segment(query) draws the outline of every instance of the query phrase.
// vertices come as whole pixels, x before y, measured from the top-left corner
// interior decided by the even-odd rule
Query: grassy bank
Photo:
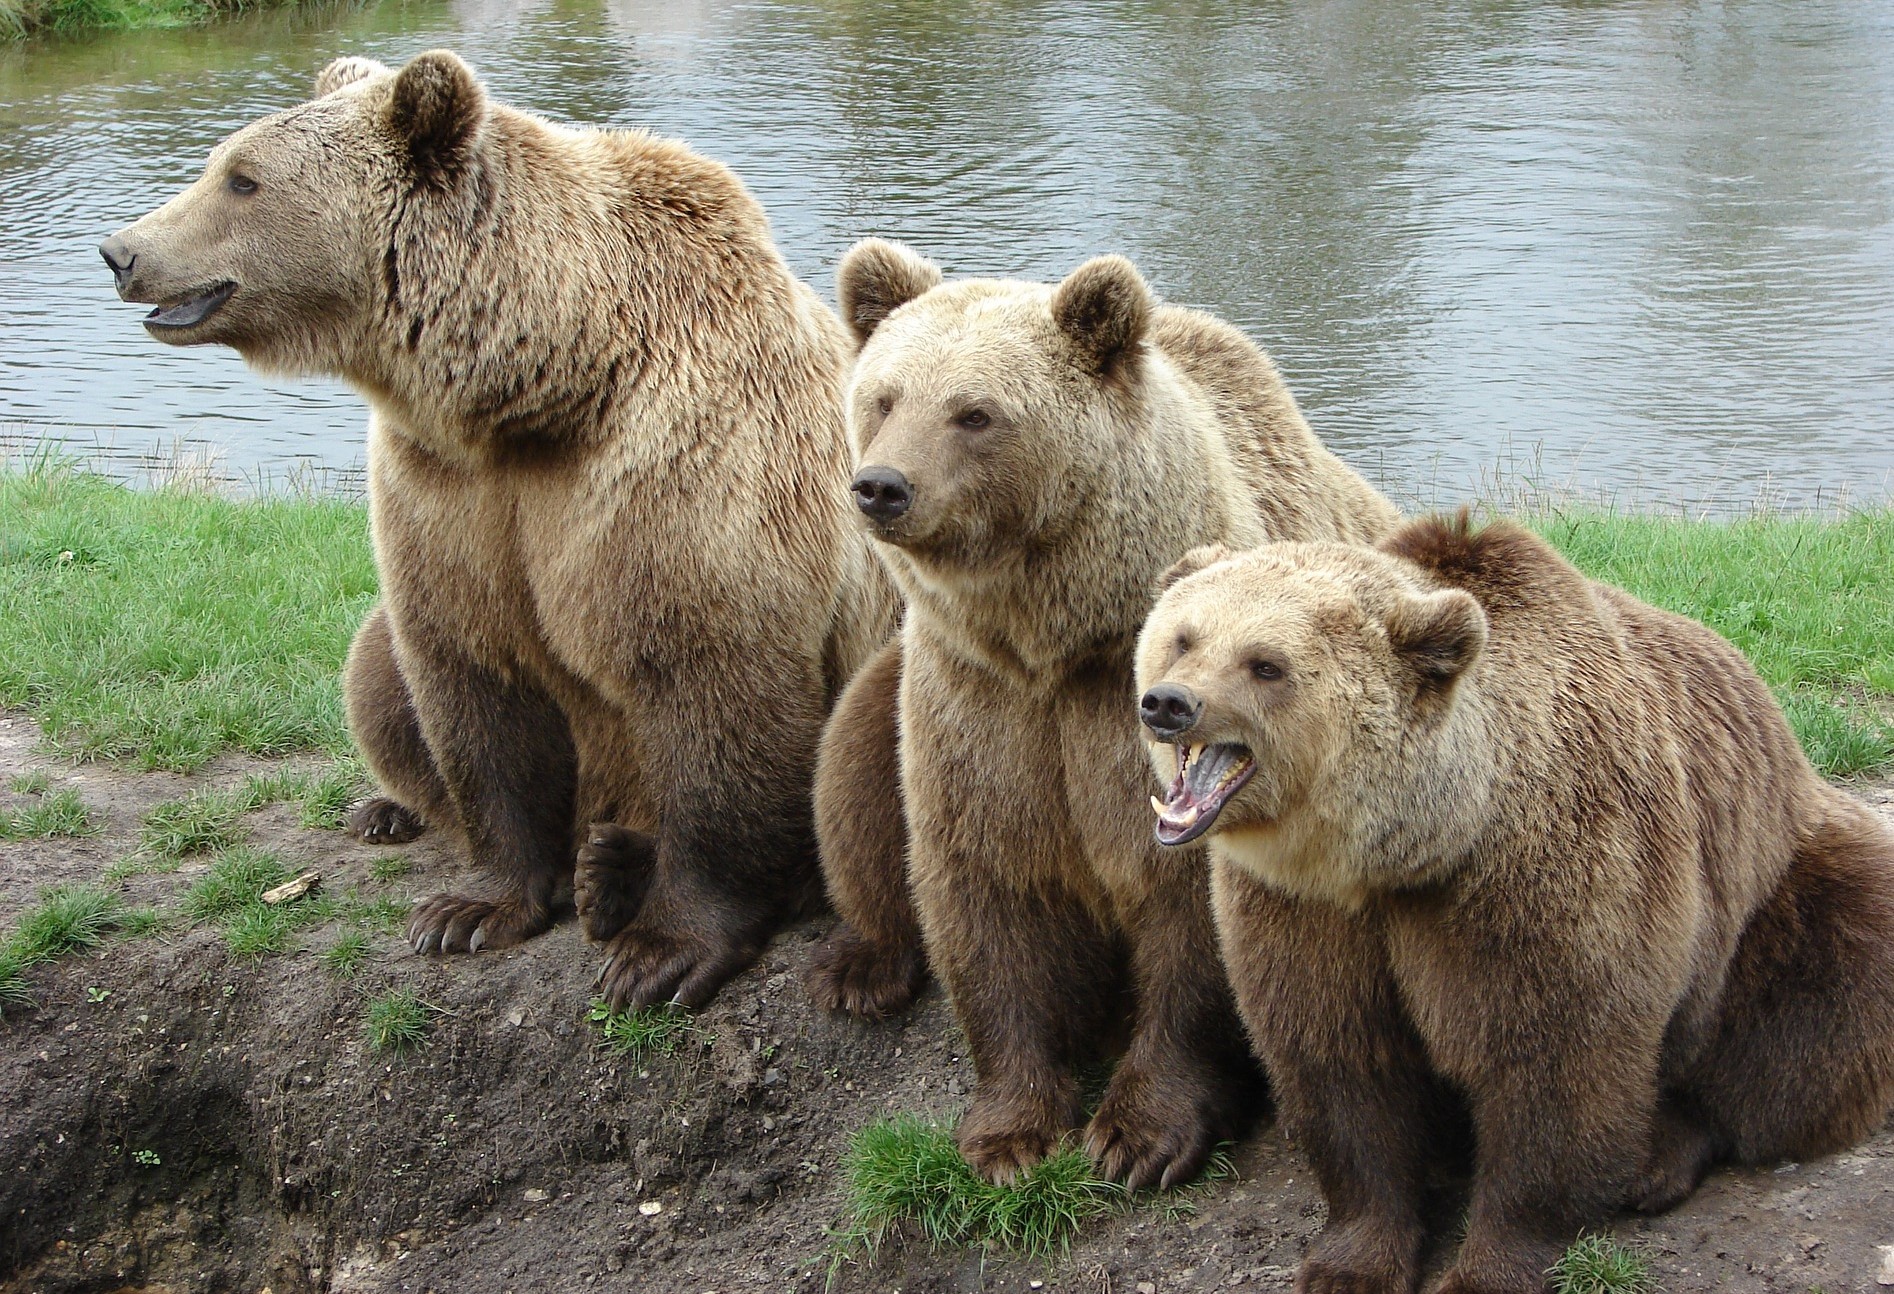
[[[189,770],[226,748],[261,754],[347,750],[337,679],[350,635],[373,600],[375,580],[363,506],[333,499],[293,497],[239,502],[179,491],[135,492],[71,469],[41,468],[0,473],[0,705],[33,714],[58,749],[78,758],[123,758],[144,766]],[[1744,650],[1779,694],[1817,766],[1836,777],[1876,772],[1894,765],[1894,514],[1884,509],[1829,520],[1761,517],[1731,522],[1701,522],[1590,511],[1544,513],[1533,523],[1586,571],[1711,625]]]
[[[228,14],[285,3],[291,0],[0,0],[0,40],[16,40],[41,31],[127,30],[187,26]]]

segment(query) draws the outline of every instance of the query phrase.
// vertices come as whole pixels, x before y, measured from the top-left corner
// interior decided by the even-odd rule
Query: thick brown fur
[[[1122,987],[1136,1002],[1129,1044],[1084,1137],[1103,1172],[1136,1185],[1168,1185],[1195,1175],[1213,1146],[1259,1109],[1261,1097],[1217,959],[1201,858],[1158,856],[1142,808],[1149,781],[1130,713],[1133,644],[1159,573],[1193,543],[1254,543],[1276,532],[1368,542],[1394,525],[1396,510],[1316,442],[1265,356],[1237,332],[1201,314],[1159,306],[1128,261],[1099,257],[1056,286],[979,279],[940,287],[933,267],[902,249],[876,242],[851,255],[840,272],[843,302],[873,302],[873,316],[849,320],[864,343],[849,395],[850,428],[862,467],[898,469],[913,488],[913,507],[873,528],[908,602],[901,644],[859,675],[826,730],[817,793],[826,880],[846,923],[811,977],[818,1000],[871,1016],[899,1007],[914,990],[918,931],[968,1036],[980,1083],[958,1133],[963,1152],[983,1175],[1004,1181],[1038,1160],[1082,1121],[1075,1067],[1102,1048]],[[903,821],[912,857],[903,872]]]
[[[1560,1248],[1622,1206],[1661,1211],[1688,1196],[1712,1161],[1812,1157],[1870,1133],[1894,1103],[1894,835],[1863,805],[1814,773],[1768,689],[1736,649],[1704,627],[1587,580],[1535,535],[1504,522],[1473,533],[1464,520],[1411,523],[1375,550],[1328,544],[1271,544],[1248,554],[1194,554],[1154,609],[1139,646],[1139,682],[1187,690],[1202,711],[1178,742],[1245,746],[1257,765],[1210,825],[1218,930],[1244,1018],[1273,1083],[1287,1131],[1312,1159],[1329,1204],[1329,1225],[1303,1264],[1299,1290],[1412,1290],[1422,1241],[1420,1186],[1452,1099],[1465,1103],[1477,1145],[1466,1236],[1441,1291],[1536,1294]],[[1168,782],[1177,766],[1173,745],[1153,744],[1152,763]]]
[[[315,101],[254,123],[218,146],[198,183],[106,244],[127,298],[172,305],[221,282],[236,288],[222,308],[186,328],[151,327],[169,342],[230,344],[263,369],[343,375],[368,398],[371,517],[383,595],[352,650],[346,684],[351,727],[385,793],[352,816],[364,839],[400,840],[427,824],[456,831],[489,881],[480,892],[436,896],[417,907],[408,933],[419,951],[501,948],[542,931],[576,886],[588,934],[609,941],[603,989],[615,1003],[704,1002],[804,900],[815,870],[809,795],[819,728],[842,683],[891,633],[897,601],[852,518],[839,399],[849,346],[836,318],[786,269],[755,200],[724,166],[649,134],[567,129],[493,102],[460,59],[436,50],[394,71],[364,59],[340,59],[321,74]]]

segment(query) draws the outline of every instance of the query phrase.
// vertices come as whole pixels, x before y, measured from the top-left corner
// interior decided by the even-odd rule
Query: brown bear
[[[851,691],[873,702],[839,710],[824,742],[856,775],[822,772],[825,804],[847,803],[867,821],[844,822],[864,851],[824,853],[831,895],[856,930],[917,929],[946,984],[977,1068],[978,1086],[958,1134],[963,1154],[985,1176],[1004,1181],[1039,1159],[1083,1119],[1075,1069],[1130,1011],[1129,1042],[1085,1138],[1103,1172],[1137,1186],[1186,1180],[1248,1113],[1255,1076],[1215,950],[1203,865],[1157,849],[1142,816],[1146,774],[1136,725],[1128,713],[1135,639],[1159,572],[1198,541],[1253,543],[1274,532],[1367,542],[1395,524],[1395,509],[1315,440],[1266,357],[1240,333],[1198,312],[1160,307],[1132,264],[1116,256],[1089,261],[1057,286],[985,279],[943,285],[936,267],[896,245],[870,240],[849,253],[838,276],[844,316],[862,344],[848,396],[857,504],[908,600],[901,644],[872,663]],[[849,982],[848,958],[831,955],[816,979],[836,992]],[[878,1002],[910,989],[897,947]],[[912,859],[902,880],[903,801]]]
[[[459,832],[486,881],[475,894],[442,894],[416,906],[408,936],[423,953],[504,948],[546,929],[574,886],[589,935],[609,943],[603,988],[614,1003],[704,1002],[802,901],[815,876],[810,787],[820,725],[844,681],[893,629],[898,602],[853,519],[840,397],[850,347],[835,317],[785,266],[757,204],[731,171],[678,143],[639,132],[568,129],[490,101],[467,65],[438,50],[393,71],[364,59],[337,60],[319,76],[315,100],[251,124],[218,146],[196,184],[101,246],[125,299],[156,304],[145,324],[162,341],[227,344],[267,371],[340,374],[369,400],[369,496],[382,599],[357,636],[345,675],[350,726],[384,791],[353,818],[365,840],[402,840],[429,823]]]
[[[1683,1200],[1717,1158],[1746,1162],[1828,1153],[1871,1132],[1894,1100],[1894,838],[1870,810],[1814,773],[1767,688],[1737,650],[1703,626],[1586,579],[1530,531],[1501,522],[1474,533],[1465,519],[1413,522],[1374,548],[1288,543],[1238,555],[1195,551],[1174,569],[1138,645],[1140,708],[1165,796],[1154,798],[1157,838],[1173,849],[1209,839],[1218,932],[1244,1019],[1271,1079],[1286,1130],[1311,1158],[1330,1209],[1326,1229],[1303,1263],[1299,1291],[1413,1290],[1423,1238],[1421,1180],[1453,1128],[1472,1123],[1473,1173],[1465,1239],[1440,1291],[1537,1292],[1561,1247],[1623,1205],[1655,1212]]]

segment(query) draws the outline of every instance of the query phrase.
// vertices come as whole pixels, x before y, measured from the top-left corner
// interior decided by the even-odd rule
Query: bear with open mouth
[[[1816,775],[1768,689],[1736,649],[1703,626],[1586,579],[1538,537],[1506,522],[1474,532],[1464,519],[1413,522],[1375,547],[1281,543],[1243,553],[1198,549],[1174,567],[1138,644],[1139,712],[1162,793],[1152,796],[1157,840],[1172,848],[1207,839],[1219,938],[1243,1017],[1271,1080],[1287,1133],[1312,1159],[1330,1210],[1326,1229],[1304,1261],[1298,1291],[1413,1290],[1423,1242],[1422,1183],[1431,1162],[1474,1135],[1467,1233],[1440,1291],[1536,1294],[1560,1249],[1622,1206],[1661,1212],[1692,1193],[1710,1163],[1813,1156],[1849,1145],[1877,1127],[1894,1099],[1894,837],[1866,806]]]

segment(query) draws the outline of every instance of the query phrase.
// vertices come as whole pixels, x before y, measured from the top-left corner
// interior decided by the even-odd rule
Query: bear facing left
[[[381,599],[359,631],[345,671],[349,725],[383,791],[352,817],[362,839],[394,842],[431,827],[457,834],[482,879],[472,890],[424,899],[407,928],[418,952],[465,953],[510,946],[544,931],[575,898],[587,934],[607,947],[602,989],[614,1005],[703,1004],[817,893],[809,788],[820,727],[843,682],[893,631],[898,600],[852,519],[840,395],[850,347],[836,318],[783,262],[759,205],[731,171],[680,143],[641,132],[566,128],[494,101],[462,59],[432,50],[396,70],[356,57],[329,64],[310,101],[253,122],[216,146],[196,183],[101,245],[123,299],[154,305],[146,329],[168,344],[227,344],[264,372],[341,376],[368,402],[368,488]]]

